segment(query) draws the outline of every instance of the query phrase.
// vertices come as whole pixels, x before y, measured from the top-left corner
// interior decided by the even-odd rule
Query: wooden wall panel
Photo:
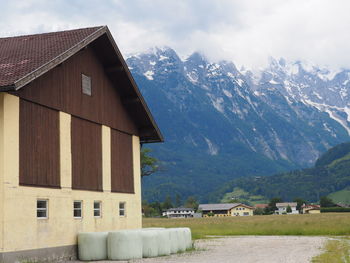
[[[134,184],[133,165],[132,136],[115,130],[111,129],[111,176],[112,176],[111,180],[112,192],[134,193]]]
[[[60,187],[60,163],[59,128],[59,112],[48,108],[20,99],[20,134],[19,138],[20,156],[20,176],[19,181],[21,185],[28,185],[50,187]]]
[[[88,120],[101,124],[132,134],[138,135],[138,129],[122,103],[120,92],[121,83],[117,86],[113,85],[107,76],[102,64],[91,48],[87,48],[77,53],[68,60],[32,82],[15,93],[20,97],[70,114]],[[92,96],[87,95],[82,92],[81,73],[91,77],[92,89]]]
[[[101,125],[72,116],[71,123],[72,170],[72,189],[103,191],[102,178],[102,129]]]

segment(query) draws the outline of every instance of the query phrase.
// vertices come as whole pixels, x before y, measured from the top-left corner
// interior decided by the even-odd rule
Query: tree
[[[273,211],[277,210],[276,203],[279,203],[284,201],[279,197],[273,197],[275,198],[271,198],[267,208],[267,212],[275,212]]]
[[[301,213],[302,208],[301,210],[302,205],[307,203],[304,199],[300,198],[296,198],[292,201],[297,203],[296,209],[300,212],[298,213]]]
[[[334,207],[335,205],[335,204],[332,199],[326,196],[324,196],[320,198],[320,203],[321,207]]]
[[[197,210],[199,205],[198,202],[195,197],[191,196],[185,201],[184,207],[185,206],[187,208],[192,208],[196,210]]]
[[[146,148],[142,148],[141,151],[141,177],[148,176],[158,171],[159,171],[159,160],[149,155],[149,154],[151,151],[151,149]]]
[[[161,206],[162,208],[162,209],[166,210],[170,208],[174,208],[173,207],[172,201],[169,195],[167,195],[164,201]]]
[[[289,204],[286,209],[287,214],[288,213],[291,213],[292,211],[291,207],[290,206]]]
[[[254,215],[264,215],[265,213],[265,212],[263,208],[256,208],[253,212]]]
[[[175,205],[176,207],[180,207],[182,202],[181,200],[181,196],[177,193],[175,196]]]

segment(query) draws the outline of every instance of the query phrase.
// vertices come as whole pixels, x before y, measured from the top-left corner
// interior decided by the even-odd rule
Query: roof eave
[[[158,139],[144,140],[143,139],[143,143],[147,143],[164,142],[164,138],[159,128],[154,119],[152,114],[147,105],[142,95],[137,87],[137,85],[125,61],[110,32],[107,26],[106,28],[106,33],[109,40],[111,42],[114,49],[118,57],[120,62],[121,62],[125,72],[127,76],[130,81],[132,86],[140,101],[147,114],[149,119],[157,134]]]

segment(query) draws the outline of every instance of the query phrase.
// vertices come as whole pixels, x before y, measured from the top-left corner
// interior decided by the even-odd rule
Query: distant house
[[[268,207],[268,204],[256,204],[254,207],[254,209],[264,209]]]
[[[180,207],[178,208],[171,208],[163,212],[163,216],[167,216],[169,218],[184,218],[193,217],[195,212],[193,208],[188,208]]]
[[[301,207],[302,209],[303,214],[313,214],[320,213],[320,205],[307,205],[305,204]]]
[[[225,203],[223,204],[200,204],[199,206],[199,210],[201,210],[203,214],[203,217],[207,217],[211,215],[219,217],[232,216],[252,216],[254,208],[250,206],[240,203]]]
[[[277,211],[276,209],[275,214],[297,214],[300,212],[296,209],[297,203],[295,202],[287,202],[283,203],[276,203]],[[287,213],[287,207],[289,206],[291,208],[292,212]]]

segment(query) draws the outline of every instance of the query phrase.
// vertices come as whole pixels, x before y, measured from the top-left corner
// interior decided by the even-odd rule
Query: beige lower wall
[[[4,177],[2,176],[4,173],[4,151],[1,150],[2,149],[4,148],[4,139],[3,141],[4,135],[3,137],[4,131],[3,127],[4,119],[4,112],[3,108],[4,100],[4,94],[0,93],[0,252],[3,251],[3,232],[4,230],[3,225],[4,215],[3,211],[4,191]]]
[[[0,252],[5,252],[72,245],[76,243],[76,233],[83,232],[108,231],[129,228],[140,228],[142,223],[141,210],[140,149],[139,137],[133,136],[134,184],[136,194],[127,194],[111,193],[109,189],[103,192],[70,190],[71,180],[70,157],[70,140],[69,136],[70,132],[66,130],[70,125],[70,115],[60,113],[61,141],[60,147],[65,154],[61,156],[61,180],[63,185],[62,189],[55,189],[19,186],[18,184],[19,170],[19,101],[17,97],[7,94],[1,94],[3,103],[0,112],[1,127],[0,132],[1,139],[0,150],[0,164],[2,164],[0,178],[0,207],[1,217],[0,226],[3,230],[0,235]],[[36,203],[37,199],[49,199],[49,219],[36,219]],[[83,219],[73,219],[73,200],[83,200]],[[108,141],[108,127],[103,127],[103,151],[104,169],[108,168],[106,155],[111,150],[105,145]],[[95,200],[102,201],[102,218],[93,218],[93,204]],[[126,217],[119,217],[119,202],[126,202]],[[104,182],[104,187],[108,188],[108,182]]]

